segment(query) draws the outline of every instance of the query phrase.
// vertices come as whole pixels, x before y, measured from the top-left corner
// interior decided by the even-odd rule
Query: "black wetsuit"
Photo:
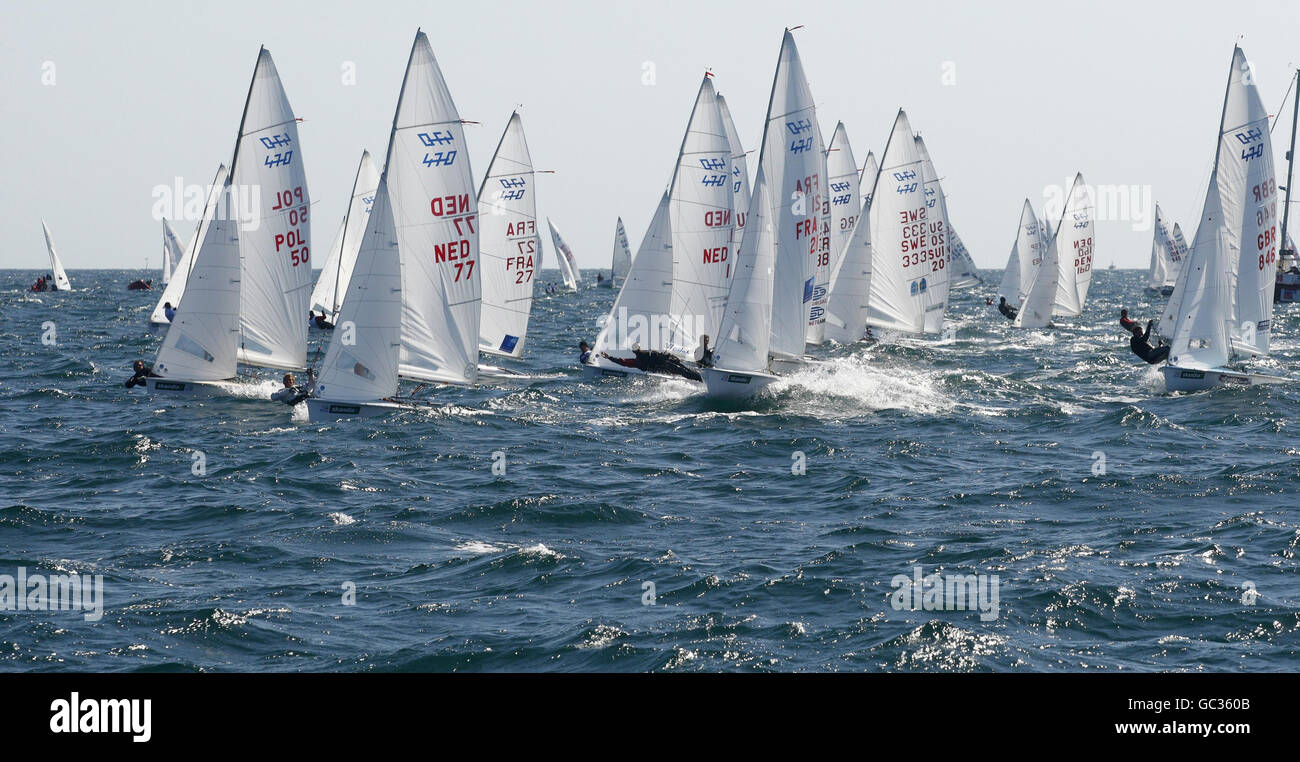
[[[124,382],[125,388],[129,389],[138,386],[146,386],[145,378],[158,376],[154,373],[151,366],[146,366],[143,370],[135,373],[131,378]]]
[[[334,328],[334,324],[330,323],[324,316],[315,316],[313,319],[315,325],[318,329],[327,330],[331,330]]]
[[[999,312],[1010,320],[1015,320],[1019,311],[1016,308],[1011,306],[1009,302],[1001,301],[998,306]]]
[[[712,367],[714,362],[713,353],[713,349],[704,349],[700,360],[698,364],[702,367]]]
[[[636,368],[644,372],[677,375],[696,381],[703,381],[702,376],[696,371],[686,366],[674,355],[669,352],[634,350],[634,358],[628,359],[610,357],[608,358],[621,365]]]
[[[1154,347],[1149,340],[1152,329],[1153,321],[1147,323],[1146,333],[1140,335],[1135,332],[1130,341],[1131,351],[1149,364],[1156,364],[1167,360],[1170,352],[1170,346]]]

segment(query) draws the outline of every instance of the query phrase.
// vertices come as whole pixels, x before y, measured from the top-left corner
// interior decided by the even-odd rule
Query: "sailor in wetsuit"
[[[334,324],[329,321],[326,311],[322,310],[321,314],[317,315],[313,312],[309,311],[309,317],[316,328],[323,330],[331,330],[334,328]]]
[[[602,351],[601,357],[625,367],[635,368],[644,372],[677,375],[696,381],[702,381],[703,377],[698,372],[687,367],[674,355],[668,352],[660,351],[643,351],[638,346],[634,346],[633,350],[634,358],[616,358]]]
[[[584,340],[579,342],[580,358],[580,363],[584,365],[589,364],[592,352],[590,347],[587,342]]]
[[[291,406],[295,405],[309,397],[314,383],[314,372],[308,369],[308,383],[303,386],[296,385],[293,374],[286,374],[283,379],[284,388],[269,395],[272,401],[281,402]]]
[[[1000,297],[998,308],[999,312],[1010,320],[1015,320],[1017,316],[1018,312],[1017,308],[1011,306],[1007,301],[1005,297]]]
[[[713,352],[709,346],[709,336],[704,334],[701,338],[701,346],[702,352],[698,364],[702,367],[712,367],[714,362]]]
[[[128,389],[138,386],[146,386],[145,378],[158,376],[152,371],[152,366],[146,366],[140,359],[133,362],[133,371],[134,375],[123,384]]]
[[[1119,321],[1124,330],[1131,334],[1134,328],[1139,326],[1138,322],[1128,317],[1128,310],[1124,307],[1121,311]]]
[[[1156,364],[1166,360],[1170,352],[1170,346],[1155,347],[1150,342],[1150,337],[1154,321],[1148,321],[1145,334],[1139,325],[1134,324],[1130,341],[1131,351],[1149,364]]]
[[[172,306],[170,302],[164,302],[164,314],[168,322],[173,322],[176,314],[176,309]]]

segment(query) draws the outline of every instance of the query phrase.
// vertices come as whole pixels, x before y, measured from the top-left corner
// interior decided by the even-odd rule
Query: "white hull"
[[[708,396],[715,399],[736,400],[752,398],[776,380],[778,376],[768,373],[732,371],[716,368],[704,368],[703,373]]]
[[[625,379],[631,377],[646,377],[651,375],[638,369],[619,366],[609,366],[593,364],[584,364],[583,369],[584,381],[597,381],[608,378]]]
[[[148,393],[175,398],[195,398],[229,396],[229,391],[219,382],[208,382],[177,380],[160,377],[148,377],[146,381],[146,389]]]
[[[533,377],[508,368],[498,366],[488,365],[481,363],[478,366],[478,377],[480,381],[497,379],[506,380],[526,380]]]
[[[1222,386],[1244,387],[1288,383],[1291,379],[1269,375],[1241,373],[1224,369],[1204,369],[1182,368],[1166,364],[1162,369],[1168,391],[1200,391]]]
[[[388,401],[358,402],[338,402],[317,398],[309,398],[306,402],[310,420],[315,422],[332,421],[353,418],[372,418],[381,417],[400,411],[413,409],[413,406]]]

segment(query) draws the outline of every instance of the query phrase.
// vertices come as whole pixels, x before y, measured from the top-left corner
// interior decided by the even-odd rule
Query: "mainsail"
[[[724,97],[718,94],[718,105],[722,118],[731,152],[731,185],[733,193],[733,221],[732,252],[739,252],[742,243],[751,192],[745,152]]]
[[[1092,274],[1094,219],[1094,206],[1092,194],[1080,173],[1076,175],[1067,197],[1061,220],[1057,226],[1051,242],[1057,253],[1059,273],[1053,316],[1081,316],[1089,288]]]
[[[851,237],[862,210],[859,171],[843,122],[838,122],[827,150],[828,185],[830,190],[830,272],[836,272],[845,247]],[[831,285],[835,282],[832,276]]]
[[[618,217],[616,225],[616,229],[611,260],[611,287],[617,287],[625,281],[631,268],[632,257],[628,240],[622,219]]]
[[[672,325],[670,349],[679,356],[690,356],[704,335],[717,337],[734,263],[732,247],[733,197],[730,167],[731,150],[711,78],[707,73],[702,79],[679,153],[669,192],[669,208],[673,255],[673,286],[669,312]]]
[[[163,233],[163,273],[162,282],[165,286],[170,282],[172,275],[184,254],[185,249],[168,220],[165,217],[162,221]]]
[[[947,298],[948,282],[945,221],[941,211],[934,213],[928,205],[926,158],[914,136],[905,112],[899,110],[884,153],[869,208],[873,256],[868,323],[873,326],[908,333],[936,333],[941,330]]]
[[[1037,217],[1028,199],[1026,199],[1022,209],[1022,215],[1019,222],[1016,239],[999,287],[998,293],[1014,306],[1018,307],[1024,303],[1025,298],[1031,289],[1039,271],[1046,248],[1045,242],[1047,237],[1042,233],[1042,223]],[[1053,276],[1050,293],[1053,300],[1055,293],[1055,280]]]
[[[523,353],[530,316],[541,244],[536,223],[535,175],[520,115],[515,111],[510,118],[489,166],[478,195],[480,210],[480,249],[483,269],[482,308],[478,345],[480,351],[500,356],[520,357]]]
[[[257,189],[248,217],[241,219],[238,232],[241,263],[240,288],[240,361],[250,365],[286,369],[306,367],[307,314],[313,273],[310,257],[310,203],[297,124],[270,53],[264,48],[260,50],[239,130],[232,168],[232,185],[239,189]]]
[[[736,371],[767,372],[773,325],[773,279],[777,252],[771,220],[771,204],[761,163],[750,199],[748,214],[750,224],[739,254],[737,269],[732,279],[714,355],[714,362],[717,367]]]
[[[418,31],[413,43],[397,106],[385,173],[400,255],[403,311],[399,373],[405,378],[470,385],[477,379],[482,275],[479,265],[478,205],[462,123],[425,33]]]
[[[314,312],[318,310],[325,312],[330,322],[337,323],[342,300],[352,274],[378,184],[380,173],[368,151],[363,150],[356,174],[348,207],[312,293],[309,308]]]
[[[1171,234],[1160,206],[1156,204],[1150,267],[1148,282],[1148,288],[1157,290],[1175,285],[1177,279],[1178,271],[1182,264],[1183,254],[1175,237]]]

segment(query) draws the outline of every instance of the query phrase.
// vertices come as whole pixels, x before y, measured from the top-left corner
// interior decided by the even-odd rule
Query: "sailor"
[[[999,298],[998,311],[1010,320],[1015,320],[1019,311],[1008,303],[1004,296]]]
[[[590,359],[592,352],[590,347],[587,342],[584,340],[579,342],[580,358],[580,363],[584,365],[589,364]]]
[[[49,274],[44,280],[49,284],[49,291],[58,291],[58,287],[53,275]]]
[[[308,383],[303,386],[298,386],[292,373],[286,374],[283,379],[283,388],[269,395],[272,401],[281,402],[291,406],[295,405],[310,397],[311,389],[314,385],[314,373],[308,369]]]
[[[712,367],[714,362],[713,352],[709,347],[709,336],[704,334],[701,338],[701,354],[697,364],[703,367]]]
[[[1132,328],[1132,337],[1130,341],[1131,351],[1149,364],[1156,364],[1167,360],[1170,352],[1170,346],[1155,347],[1149,342],[1154,320],[1147,322],[1145,334],[1139,324],[1135,323]]]
[[[600,353],[602,357],[625,367],[635,368],[644,372],[677,375],[696,381],[703,381],[702,376],[697,372],[687,367],[674,355],[668,352],[660,351],[645,351],[640,349],[639,345],[633,345],[634,358],[616,358],[604,352]]]
[[[48,290],[46,280],[44,276],[40,276],[37,280],[31,287],[31,291],[36,292],[43,292]]]
[[[331,330],[334,328],[334,324],[328,321],[326,311],[322,310],[321,315],[317,315],[313,312],[308,312],[314,324],[318,329],[327,330]]]
[[[151,366],[146,366],[142,361],[137,359],[133,364],[133,376],[124,382],[124,386],[128,389],[138,386],[146,386],[145,378],[158,376],[153,371]]]
[[[1139,326],[1138,322],[1129,318],[1127,309],[1123,308],[1120,313],[1120,317],[1119,321],[1121,325],[1126,332],[1131,333],[1135,327]]]
[[[173,322],[177,311],[173,307],[170,302],[164,302],[164,314],[169,323]]]

